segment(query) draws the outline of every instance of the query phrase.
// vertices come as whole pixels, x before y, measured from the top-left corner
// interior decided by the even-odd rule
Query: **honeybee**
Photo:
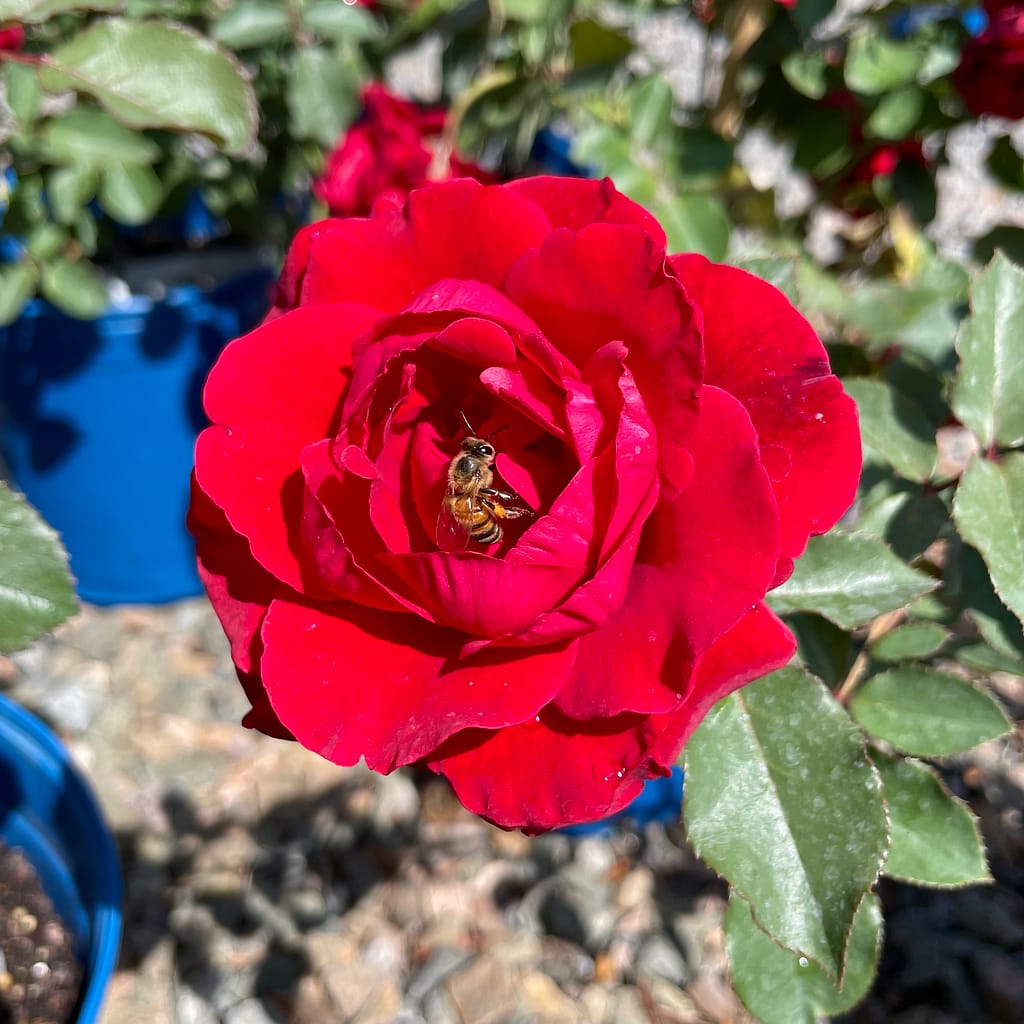
[[[450,462],[447,473],[447,488],[438,522],[438,545],[444,547],[444,540],[453,540],[456,546],[464,546],[470,539],[486,547],[501,540],[503,531],[500,521],[532,515],[532,509],[502,503],[517,501],[517,494],[492,488],[496,450],[487,438],[479,438],[463,414],[469,434],[461,441],[461,450]]]

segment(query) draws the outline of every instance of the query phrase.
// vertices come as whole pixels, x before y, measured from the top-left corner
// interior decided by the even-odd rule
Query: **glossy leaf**
[[[1006,715],[992,697],[959,677],[917,666],[906,666],[888,670],[870,678],[855,691],[849,703],[850,711],[859,724],[870,734],[888,742],[905,753],[925,757],[936,757],[962,752],[1005,733],[1010,728]]]
[[[854,921],[841,988],[837,987],[816,965],[780,947],[755,923],[749,904],[732,892],[724,921],[726,946],[732,965],[733,984],[744,1005],[764,1024],[816,1024],[821,1018],[844,1012],[858,1003],[866,994],[874,978],[882,940],[882,917],[878,899],[872,892],[865,895]]]
[[[935,622],[911,622],[897,627],[879,638],[871,647],[871,653],[880,660],[893,662],[925,658],[933,654],[946,642],[950,635],[948,630]]]
[[[47,56],[41,82],[49,90],[74,89],[96,98],[121,124],[134,128],[155,128],[199,132],[212,138],[231,155],[243,155],[254,142],[257,125],[257,106],[251,84],[234,58],[211,41],[182,25],[160,22],[136,22],[111,18],[86,28]]]
[[[76,612],[77,602],[65,552],[56,533],[21,496],[0,483],[0,564],[4,567],[0,590],[0,652],[7,653],[24,648]]]
[[[921,554],[938,536],[949,520],[949,512],[936,494],[919,489],[899,490],[871,502],[866,499],[857,522],[858,531],[874,535],[884,540],[899,558],[909,561]]]
[[[862,739],[845,711],[820,682],[796,669],[784,669],[738,691],[715,706],[687,744],[685,820],[689,839],[702,859],[722,875],[750,903],[761,927],[783,946],[818,963],[831,979],[840,977],[852,920],[865,892],[876,880],[887,845],[887,828],[878,774],[865,756]]]
[[[844,387],[857,404],[863,440],[877,452],[905,478],[918,482],[925,482],[931,475],[937,454],[934,429],[922,411],[908,398],[881,381],[862,378],[844,380]]]
[[[966,544],[953,548],[950,569],[950,594],[971,617],[985,641],[997,651],[1014,660],[1024,659],[1024,628],[1018,618],[1004,605],[995,592],[987,567],[978,551]]]
[[[794,613],[786,617],[786,622],[798,641],[798,654],[803,665],[814,675],[833,688],[839,684],[848,672],[854,659],[852,635],[821,616],[810,613]]]
[[[962,537],[979,550],[988,568],[994,588],[1001,600],[1020,620],[1024,622],[1024,453],[1017,452],[1006,455],[999,463],[976,457],[962,476],[954,499],[953,516]]]
[[[953,886],[990,881],[983,844],[975,818],[965,804],[951,795],[931,767],[917,760],[893,758],[876,751],[872,758],[881,775],[891,826],[891,846],[884,870],[887,876],[919,884]]]
[[[834,533],[810,539],[805,554],[797,561],[792,577],[768,595],[768,603],[776,612],[809,611],[817,612],[843,628],[854,629],[883,613],[901,608],[936,585],[936,581],[904,564],[877,538],[861,533]]]
[[[951,403],[955,415],[973,431],[985,450],[995,443],[1009,446],[1024,443],[1024,344],[1024,271],[998,252],[991,264],[976,279],[971,290],[971,314],[962,325],[956,339],[956,348],[960,358],[960,366],[952,386]]]

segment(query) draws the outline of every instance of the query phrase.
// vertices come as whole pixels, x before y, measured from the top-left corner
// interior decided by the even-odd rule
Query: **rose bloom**
[[[335,149],[329,154],[323,174],[314,183],[313,192],[325,202],[333,216],[369,214],[374,202],[382,195],[403,200],[411,190],[427,183],[457,177],[472,177],[489,183],[494,177],[470,161],[463,161],[445,148],[442,136],[446,117],[444,109],[435,108],[426,110],[389,92],[383,85],[375,83],[365,89],[362,96],[364,111],[362,119],[348,129]]]
[[[23,47],[25,35],[24,28],[18,24],[5,27],[0,27],[0,52],[13,52],[18,51]]]
[[[203,396],[211,424],[198,439],[190,523],[204,580],[252,707],[245,724],[298,742],[342,766],[365,761],[379,773],[418,763],[447,777],[464,806],[504,827],[536,831],[613,814],[638,795],[646,779],[668,774],[686,740],[715,701],[791,659],[795,640],[763,602],[766,592],[788,577],[809,536],[829,529],[853,499],[861,460],[856,414],[812,329],[777,289],[745,272],[692,255],[666,255],[666,236],[654,218],[604,181],[537,176],[494,187],[460,179],[414,191],[406,204],[378,203],[370,219],[329,219],[303,229],[288,254],[275,307],[262,325],[223,350]],[[480,494],[456,460],[474,447],[470,435],[496,450],[491,493]],[[480,544],[448,513],[461,501],[484,527],[501,526],[500,541]]]
[[[985,5],[990,22],[982,34],[966,43],[962,51],[960,64],[954,73],[954,82],[970,112],[976,116],[990,114],[1012,119],[1024,118],[1024,3],[1008,3],[1003,0],[990,0]]]

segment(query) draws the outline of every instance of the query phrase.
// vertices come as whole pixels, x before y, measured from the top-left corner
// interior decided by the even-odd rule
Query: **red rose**
[[[253,707],[246,724],[294,739],[339,764],[366,763],[381,772],[420,762],[447,777],[465,806],[499,824],[533,832],[611,814],[632,801],[648,778],[666,774],[705,712],[724,695],[788,661],[795,642],[761,599],[787,576],[810,535],[828,530],[852,500],[861,464],[856,414],[812,329],[778,290],[745,272],[690,255],[666,257],[664,232],[651,216],[604,181],[538,177],[490,187],[462,179],[415,191],[405,206],[378,204],[371,219],[327,220],[303,229],[288,255],[276,308],[261,327],[226,348],[208,379],[204,404],[213,423],[198,439],[191,521],[204,582],[231,642],[232,655]],[[470,539],[465,528],[494,520],[504,535],[490,546]],[[493,462],[492,492],[474,497],[473,470]],[[454,458],[467,453],[471,464],[456,468],[457,488],[447,486]],[[462,525],[444,510],[461,502]]]
[[[18,51],[23,47],[25,35],[24,28],[20,25],[14,25],[4,28],[0,28],[0,52],[11,52]]]
[[[986,5],[990,18],[988,26],[982,34],[964,45],[959,66],[954,73],[954,82],[970,112],[976,116],[991,114],[1012,119],[1024,118],[1024,4],[989,1]]]
[[[328,157],[324,173],[314,182],[314,193],[327,204],[331,214],[339,216],[368,214],[376,200],[386,196],[402,202],[411,190],[432,181],[446,180],[455,177],[470,177],[489,182],[494,177],[473,163],[461,160],[445,149],[442,136],[445,119],[445,112],[439,109],[425,110],[392,94],[382,85],[372,84],[363,91],[364,114],[361,120],[350,128]]]

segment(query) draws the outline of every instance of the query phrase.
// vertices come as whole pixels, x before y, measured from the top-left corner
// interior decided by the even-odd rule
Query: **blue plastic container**
[[[98,1018],[103,995],[116,964],[121,932],[121,871],[115,843],[91,790],[69,759],[66,748],[39,719],[0,694],[0,836],[8,845],[20,847],[38,871],[55,908],[75,936],[78,955],[84,967],[83,986],[73,1024],[93,1024]]]
[[[132,294],[95,321],[74,320],[42,300],[33,300],[14,324],[0,331],[0,404],[3,408],[2,450],[12,481],[63,537],[82,599],[99,604],[164,602],[200,593],[192,542],[184,526],[195,437],[204,424],[200,391],[210,366],[225,343],[255,326],[269,307],[273,275],[270,268],[251,264],[227,283],[204,289],[191,283],[170,287],[160,300]]]

